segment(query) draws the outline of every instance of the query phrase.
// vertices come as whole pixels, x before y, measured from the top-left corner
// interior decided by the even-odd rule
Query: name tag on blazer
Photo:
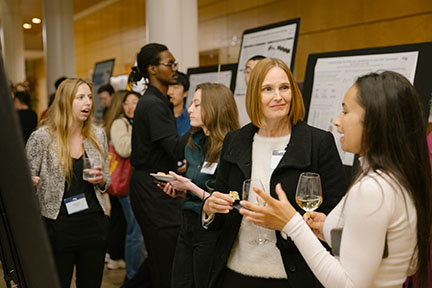
[[[67,211],[69,215],[77,213],[88,209],[88,205],[84,194],[82,193],[71,197],[67,198],[64,200],[66,207]]]
[[[201,173],[210,175],[214,175],[215,172],[218,165],[217,161],[208,166],[208,162],[206,161],[205,160],[200,171]]]
[[[274,150],[272,151],[271,164],[271,169],[274,170],[278,165],[285,153],[285,150]]]

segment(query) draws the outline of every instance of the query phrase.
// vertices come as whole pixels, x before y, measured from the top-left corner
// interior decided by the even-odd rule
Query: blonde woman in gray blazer
[[[103,273],[108,227],[108,220],[104,214],[106,207],[103,195],[110,183],[108,160],[107,142],[104,130],[92,124],[92,115],[94,108],[94,101],[91,85],[81,79],[66,79],[58,88],[54,102],[40,128],[31,135],[26,146],[26,150],[33,182],[39,202],[42,215],[45,221],[57,268],[61,287],[70,287],[74,266],[76,270],[76,287],[100,287]],[[88,158],[93,167],[90,171],[91,177],[84,181],[83,174],[84,158]]]

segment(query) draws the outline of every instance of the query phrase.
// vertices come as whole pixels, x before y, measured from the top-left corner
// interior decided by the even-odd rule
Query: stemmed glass
[[[209,179],[205,181],[205,186],[207,190],[207,192],[212,193],[214,191],[216,182],[216,179]]]
[[[265,206],[265,201],[259,196],[256,193],[253,189],[253,187],[255,187],[265,192],[264,187],[262,183],[259,179],[246,179],[248,180],[244,180],[242,187],[242,199],[246,200],[251,203],[261,206]],[[267,229],[263,228],[264,227],[257,226],[258,232],[258,237],[252,241],[253,244],[262,245],[270,241],[266,233]]]
[[[205,181],[205,183],[206,191],[210,193],[210,194],[214,191],[216,182],[216,179],[212,178],[213,179],[209,179]],[[202,197],[203,198],[202,200],[204,201],[206,193],[204,193]]]
[[[296,194],[296,202],[303,210],[307,212],[311,212],[317,209],[323,201],[322,192],[321,182],[319,174],[311,172],[305,172],[300,175],[297,187]]]

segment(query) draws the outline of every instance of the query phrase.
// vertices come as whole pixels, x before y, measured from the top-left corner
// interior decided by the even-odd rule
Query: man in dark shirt
[[[181,136],[187,132],[191,128],[190,123],[189,115],[188,114],[187,107],[185,107],[187,97],[190,84],[188,76],[183,73],[178,71],[177,74],[177,81],[174,85],[169,85],[168,91],[167,93],[170,98],[170,100],[173,104],[173,109],[176,120],[178,133]]]
[[[149,85],[144,95],[140,98],[135,111],[132,134],[132,144],[131,163],[135,168],[131,176],[130,189],[131,206],[143,233],[145,244],[148,251],[148,257],[151,273],[152,287],[165,288],[170,288],[171,268],[175,249],[176,241],[180,226],[181,212],[181,200],[167,196],[162,190],[157,187],[150,173],[176,171],[177,161],[184,158],[184,149],[189,133],[178,137],[172,106],[167,96],[168,85],[176,83],[177,64],[173,56],[164,45],[152,43],[144,46],[138,55],[138,67],[142,76],[149,80]]]
[[[113,87],[109,84],[105,84],[100,87],[99,88],[97,92],[100,100],[101,102],[104,105],[103,116],[104,121],[106,116],[107,111],[111,105],[112,98],[115,92]]]
[[[26,91],[19,91],[15,93],[14,104],[18,114],[20,121],[24,143],[25,144],[30,136],[37,126],[38,118],[37,120],[37,115],[30,107],[30,94]]]

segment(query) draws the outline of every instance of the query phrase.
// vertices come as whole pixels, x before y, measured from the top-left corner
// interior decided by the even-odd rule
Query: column
[[[2,54],[7,78],[13,83],[25,82],[25,69],[24,46],[24,42],[21,13],[21,0],[0,0],[1,15],[0,18],[2,23],[1,36]]]
[[[47,91],[49,95],[55,91],[54,83],[57,79],[63,76],[70,77],[76,77],[74,43],[73,14],[72,0],[43,0],[43,13],[44,17],[43,22],[43,39],[45,58],[46,67]]]
[[[146,32],[147,43],[155,42],[163,44],[167,46],[179,63],[179,71],[186,72],[187,68],[199,66],[198,43],[197,37],[198,31],[197,0],[146,0]]]

